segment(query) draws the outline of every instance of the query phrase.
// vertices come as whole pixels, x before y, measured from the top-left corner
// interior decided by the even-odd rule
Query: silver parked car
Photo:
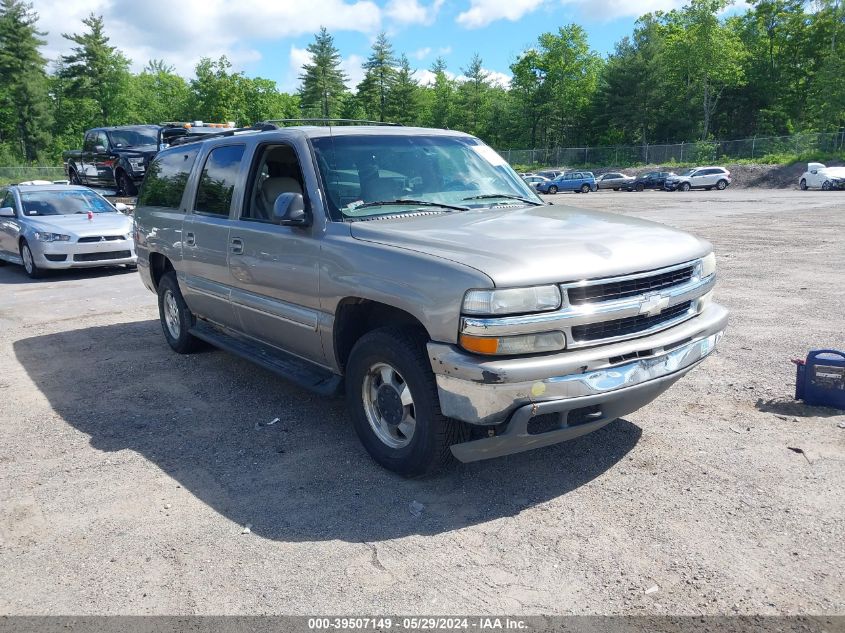
[[[596,182],[598,189],[610,189],[617,191],[628,188],[635,179],[633,176],[629,176],[619,172],[610,172],[601,175],[596,178]]]
[[[664,189],[671,191],[688,191],[692,189],[701,189],[710,190],[714,188],[723,190],[732,183],[732,177],[730,171],[723,167],[709,166],[686,169],[677,174],[672,174],[667,177],[664,183]]]
[[[144,284],[158,296],[163,336],[174,351],[187,354],[200,339],[237,354],[322,395],[345,391],[351,421],[365,448],[379,464],[407,476],[427,473],[452,455],[463,461],[486,459],[548,445],[584,435],[646,405],[713,352],[727,323],[727,311],[713,301],[717,262],[709,243],[667,226],[627,216],[545,204],[494,150],[475,137],[456,131],[384,126],[281,127],[268,130],[264,128],[170,148],[159,153],[148,170],[135,211],[139,271]],[[314,430],[315,441],[326,442],[325,427]]]
[[[135,268],[137,261],[132,233],[133,219],[122,213],[104,198],[86,187],[70,185],[39,184],[29,185],[21,184],[0,189],[0,263],[22,264],[29,277],[39,278],[45,270],[120,265]]]

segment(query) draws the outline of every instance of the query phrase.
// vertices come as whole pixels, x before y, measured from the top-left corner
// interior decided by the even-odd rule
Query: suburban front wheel
[[[198,344],[198,340],[190,334],[189,330],[194,325],[194,318],[187,305],[179,289],[175,272],[171,271],[162,276],[158,286],[158,299],[160,319],[165,338],[172,349],[181,354],[186,354],[195,350]]]
[[[21,257],[25,271],[30,278],[35,279],[41,278],[43,276],[43,272],[36,264],[31,250],[28,244],[25,240],[22,240],[20,247],[20,251]]]
[[[441,413],[435,380],[425,348],[426,337],[413,330],[388,327],[375,330],[363,336],[352,349],[346,368],[346,393],[347,403],[357,435],[373,459],[385,468],[407,477],[418,476],[435,471],[452,459],[450,446],[466,439],[465,425],[446,417]]]

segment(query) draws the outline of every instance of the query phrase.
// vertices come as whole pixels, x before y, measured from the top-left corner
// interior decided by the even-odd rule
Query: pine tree
[[[434,94],[430,117],[430,126],[438,128],[448,128],[451,121],[452,115],[453,84],[448,77],[446,73],[446,65],[445,61],[442,57],[438,57],[433,64],[430,70],[434,75],[434,84],[432,89]]]
[[[363,65],[366,72],[364,78],[358,86],[358,96],[368,118],[380,121],[386,121],[388,95],[396,83],[397,75],[396,65],[397,61],[392,47],[385,33],[381,31],[372,47],[372,52]]]
[[[44,69],[45,61],[38,49],[45,43],[41,38],[45,34],[37,30],[38,14],[33,11],[30,3],[19,0],[1,0],[0,5],[0,93],[2,97],[2,108],[7,114],[10,135],[19,141],[21,154],[27,162],[36,161],[49,143],[51,122],[48,94],[48,80]]]
[[[407,55],[401,54],[395,82],[388,94],[387,105],[387,113],[390,121],[405,124],[409,124],[417,121],[418,111],[418,99],[419,85],[414,77],[415,71],[411,68]]]
[[[90,30],[81,34],[63,34],[64,38],[76,44],[69,55],[62,56],[64,78],[69,80],[68,95],[74,98],[94,100],[98,106],[98,120],[91,123],[104,125],[121,123],[128,113],[129,61],[117,48],[109,44],[109,39],[105,34],[102,16],[96,16],[92,13],[82,22]]]
[[[464,79],[458,89],[458,99],[463,131],[476,135],[480,134],[488,117],[489,112],[491,86],[489,82],[489,74],[483,70],[481,57],[476,53],[467,68],[462,69]]]
[[[347,77],[340,67],[341,56],[326,28],[322,27],[319,33],[315,34],[315,40],[307,48],[312,58],[310,63],[303,65],[303,72],[299,77],[302,82],[299,92],[301,107],[304,114],[330,118],[337,116],[343,101],[342,97],[346,90]]]

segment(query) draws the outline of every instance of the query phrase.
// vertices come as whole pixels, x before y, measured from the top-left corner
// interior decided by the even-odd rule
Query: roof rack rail
[[[343,125],[365,125],[388,126],[402,126],[401,123],[377,121],[357,119],[331,118],[286,118],[284,119],[272,119],[260,122],[266,124],[274,124],[305,123],[320,123],[326,125],[340,124]]]
[[[253,126],[238,128],[232,128],[224,129],[219,132],[200,135],[188,135],[180,136],[173,140],[170,146],[180,145],[204,141],[210,139],[236,135],[246,133],[268,131],[279,129],[275,124],[259,123]]]

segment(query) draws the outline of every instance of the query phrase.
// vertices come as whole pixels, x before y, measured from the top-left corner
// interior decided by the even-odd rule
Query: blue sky
[[[344,59],[344,67],[354,83],[361,76],[360,64],[367,55],[373,39],[380,30],[386,30],[398,53],[405,52],[423,80],[432,61],[441,53],[456,76],[476,52],[481,55],[485,68],[500,82],[508,81],[509,67],[519,52],[532,44],[540,33],[574,22],[586,28],[592,49],[606,55],[620,38],[631,33],[637,16],[647,11],[672,9],[683,4],[682,0],[641,0],[635,3],[618,0],[305,0],[180,0],[178,14],[186,19],[173,19],[173,0],[146,0],[142,4],[129,0],[35,0],[34,5],[41,17],[40,27],[48,32],[45,54],[54,59],[69,48],[60,33],[82,31],[81,18],[91,12],[103,15],[108,35],[132,60],[137,71],[151,58],[162,58],[187,77],[200,57],[227,55],[239,71],[276,80],[282,90],[295,90],[300,66],[307,58],[306,47],[322,24],[333,34]]]

